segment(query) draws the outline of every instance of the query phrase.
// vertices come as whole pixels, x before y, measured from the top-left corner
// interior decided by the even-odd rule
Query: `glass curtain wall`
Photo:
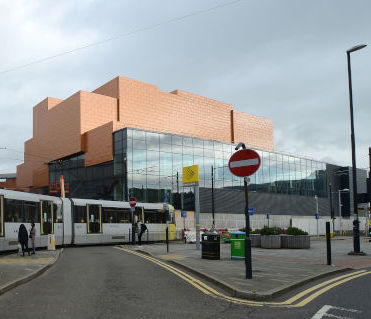
[[[126,200],[131,196],[136,197],[138,201],[151,202],[162,202],[167,198],[172,202],[174,193],[184,192],[189,193],[191,189],[182,187],[182,170],[183,166],[199,165],[200,187],[211,188],[212,167],[214,171],[214,188],[243,188],[243,179],[233,176],[228,169],[228,160],[235,151],[235,145],[214,141],[175,135],[126,128],[114,133],[114,173],[120,182],[115,186],[114,195],[114,200]],[[251,191],[312,196],[327,197],[327,191],[326,183],[327,179],[325,163],[278,153],[257,150],[262,160],[260,169],[250,177],[249,191]]]

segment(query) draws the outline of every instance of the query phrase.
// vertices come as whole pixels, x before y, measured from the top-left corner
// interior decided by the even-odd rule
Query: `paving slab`
[[[333,265],[327,265],[326,248],[325,240],[312,240],[310,249],[270,249],[252,248],[252,257],[253,279],[245,280],[245,266],[244,261],[230,260],[230,244],[221,243],[221,260],[211,260],[201,259],[201,250],[195,249],[195,244],[171,243],[169,253],[166,253],[166,244],[156,244],[139,246],[128,246],[164,260],[194,273],[229,291],[235,296],[250,299],[269,299],[311,281],[340,272],[367,267],[371,267],[371,243],[363,239],[361,243],[361,249],[370,255],[364,256],[349,256],[348,252],[352,250],[352,238],[341,238],[341,240],[331,240]]]
[[[24,257],[17,254],[3,255],[0,256],[0,295],[11,289],[36,277],[42,273],[55,263],[61,252],[61,250],[50,251],[44,250],[40,250],[34,255],[28,256],[27,253]]]

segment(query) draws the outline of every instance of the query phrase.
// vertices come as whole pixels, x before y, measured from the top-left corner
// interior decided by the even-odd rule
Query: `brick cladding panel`
[[[237,111],[233,111],[234,125],[234,139],[235,143],[244,142],[246,146],[253,147],[266,150],[273,151],[274,147],[273,134],[273,121],[252,115]]]
[[[109,96],[114,98],[118,98],[119,93],[118,90],[119,81],[119,77],[117,77],[112,80],[108,82],[102,86],[93,91],[93,93],[101,94],[102,95]]]
[[[16,179],[12,178],[10,179],[8,179],[4,182],[0,182],[0,188],[4,188],[7,189],[12,190],[16,189]]]
[[[82,134],[117,119],[117,100],[118,99],[98,94],[82,91],[81,92],[81,134]]]
[[[113,143],[112,136],[113,126],[113,122],[110,122],[88,132],[87,135],[87,150],[88,150],[85,154],[85,165],[89,166],[113,160]]]
[[[122,126],[126,126],[171,133],[187,135],[207,139],[213,139],[225,142],[231,142],[230,115],[231,105],[182,91],[175,91],[171,93],[162,92],[155,86],[140,82],[120,77],[119,89],[120,91],[120,110]]]
[[[46,99],[35,107],[33,112],[34,120],[34,137],[25,143],[25,163],[17,168],[17,187],[26,187],[34,185],[47,185],[45,174],[46,165],[44,163],[79,152],[81,148],[80,127],[80,92],[78,92],[67,99],[57,104],[53,103],[53,99]]]

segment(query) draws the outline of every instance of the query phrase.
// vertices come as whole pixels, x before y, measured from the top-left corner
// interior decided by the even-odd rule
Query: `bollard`
[[[326,235],[327,253],[327,265],[331,265],[332,264],[331,255],[331,244],[330,227],[330,222],[326,222]]]
[[[135,245],[135,231],[134,227],[135,227],[133,224],[132,228],[132,232],[131,230],[132,236],[132,244]]]
[[[149,240],[149,232],[147,228],[147,244]]]
[[[355,253],[359,253],[360,251],[360,237],[359,224],[359,220],[357,219],[353,221],[353,241],[354,251]]]
[[[168,232],[168,227],[166,227],[166,239],[167,253],[169,252],[169,247]]]
[[[131,239],[132,241],[131,235],[131,231],[129,227],[129,243],[131,246]]]

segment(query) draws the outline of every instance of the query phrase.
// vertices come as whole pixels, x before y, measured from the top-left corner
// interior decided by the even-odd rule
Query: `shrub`
[[[249,232],[252,234],[260,234],[261,232],[261,230],[260,229],[256,229],[252,231]]]
[[[264,228],[260,230],[260,234],[263,235],[279,235],[281,232],[280,228],[275,227],[273,228],[267,227],[265,226]]]
[[[240,228],[239,231],[244,232],[245,232],[246,228],[244,227],[242,228]],[[250,228],[248,229],[250,230],[249,233],[252,233],[252,229]]]
[[[289,227],[287,230],[287,234],[290,235],[308,235],[308,233],[298,228],[294,227]]]

